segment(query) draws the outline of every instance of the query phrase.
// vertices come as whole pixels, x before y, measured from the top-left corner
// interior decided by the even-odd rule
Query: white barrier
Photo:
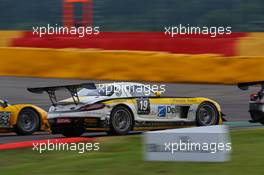
[[[232,145],[230,141],[229,130],[227,126],[223,125],[215,125],[217,126],[199,127],[179,129],[174,129],[159,131],[147,132],[143,135],[144,139],[144,152],[145,160],[152,161],[183,161],[206,162],[222,162],[230,160],[230,154],[232,149]]]

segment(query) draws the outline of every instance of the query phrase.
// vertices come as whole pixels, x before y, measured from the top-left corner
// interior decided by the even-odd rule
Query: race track
[[[231,122],[236,121],[248,121],[250,118],[248,112],[248,99],[250,94],[257,91],[257,89],[253,88],[248,91],[243,91],[239,90],[236,86],[216,85],[203,85],[197,84],[193,85],[187,84],[166,84],[166,91],[164,96],[177,96],[200,97],[207,97],[216,100],[222,106],[222,110],[226,115],[226,119]],[[8,100],[11,104],[18,103],[30,103],[35,104],[47,110],[50,106],[50,102],[47,94],[33,94],[27,91],[27,87],[53,86],[57,85],[61,85],[74,84],[86,82],[92,82],[85,80],[53,79],[33,78],[2,77],[0,77],[0,98]],[[5,134],[5,135],[0,136],[1,143],[9,142],[13,140],[24,140],[18,136]],[[35,134],[37,135],[22,137],[26,140],[37,138],[52,138],[57,136],[46,136]],[[61,93],[59,95],[62,99],[66,94]]]

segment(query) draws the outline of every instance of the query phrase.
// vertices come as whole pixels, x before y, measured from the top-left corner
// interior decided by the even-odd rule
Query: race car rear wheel
[[[203,102],[205,103],[200,104],[197,110],[196,115],[196,121],[198,126],[208,126],[215,125],[217,124],[219,119],[219,115],[218,111],[214,105],[208,102]]]
[[[133,126],[133,118],[132,114],[128,108],[123,106],[119,106],[115,108],[114,108],[112,112],[111,111],[110,124],[110,131],[108,131],[108,134],[115,135],[123,135],[128,134],[129,131],[132,130]]]
[[[40,119],[36,111],[32,109],[28,108],[21,110],[21,112],[19,114],[16,125],[16,133],[20,135],[29,135],[33,133],[39,129],[40,125]]]

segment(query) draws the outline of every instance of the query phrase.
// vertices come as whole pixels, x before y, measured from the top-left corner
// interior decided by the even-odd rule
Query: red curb
[[[93,138],[81,137],[78,137],[74,138],[62,138],[54,139],[36,140],[20,142],[10,143],[4,144],[0,144],[0,150],[6,150],[22,148],[26,148],[33,147],[35,145],[53,143],[68,143],[85,142],[93,142],[97,139]]]

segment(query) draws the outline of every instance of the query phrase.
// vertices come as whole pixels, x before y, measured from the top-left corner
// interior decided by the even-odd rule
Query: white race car
[[[215,101],[205,98],[177,97],[161,97],[159,92],[154,92],[146,85],[139,83],[133,83],[124,82],[120,83],[114,83],[98,84],[90,83],[75,85],[47,87],[35,88],[28,88],[29,92],[38,93],[46,92],[48,93],[52,103],[48,113],[48,118],[51,129],[53,133],[60,133],[68,137],[79,136],[89,130],[106,131],[110,134],[122,135],[134,130],[151,130],[173,128],[181,126],[192,125],[204,126],[222,124],[222,115],[220,105]],[[57,101],[55,91],[65,89],[69,91],[72,97],[61,101]]]

